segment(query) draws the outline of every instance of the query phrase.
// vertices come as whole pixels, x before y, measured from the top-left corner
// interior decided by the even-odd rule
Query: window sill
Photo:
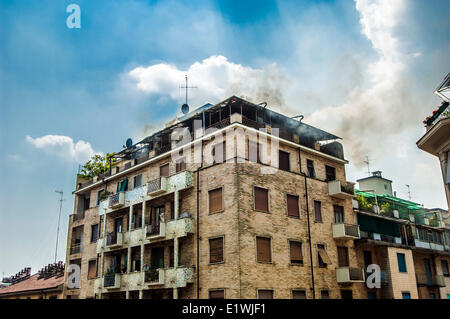
[[[264,264],[269,264],[274,265],[274,264],[271,260],[270,262],[266,261],[258,261],[257,259],[257,263]]]
[[[304,266],[304,265],[303,261],[302,263],[293,263],[291,261],[289,265],[292,266]]]
[[[296,219],[300,220],[301,219],[300,216],[294,216],[286,215],[287,217]]]
[[[209,265],[218,265],[226,263],[223,261],[221,262],[210,262]]]
[[[214,212],[209,212],[209,215],[212,215],[222,213],[224,212],[224,209],[222,209],[222,210]]]

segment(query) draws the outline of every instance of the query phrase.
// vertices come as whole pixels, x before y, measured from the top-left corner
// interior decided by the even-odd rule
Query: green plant
[[[356,195],[356,198],[359,204],[359,208],[365,210],[369,210],[371,209],[373,205],[369,203],[365,197],[361,195]]]
[[[381,205],[381,213],[384,214],[388,214],[386,213],[390,212],[390,203],[387,202]]]
[[[99,201],[102,201],[108,198],[112,193],[106,190],[103,190],[99,195]]]
[[[92,156],[91,159],[82,166],[78,175],[84,178],[91,179],[95,176],[100,175],[110,170],[116,163],[116,159],[113,156],[117,153],[108,153],[106,157],[98,154]]]
[[[150,268],[150,269],[146,271],[145,276],[146,277],[146,281],[151,281],[149,282],[157,281],[159,278],[159,270],[155,268]]]

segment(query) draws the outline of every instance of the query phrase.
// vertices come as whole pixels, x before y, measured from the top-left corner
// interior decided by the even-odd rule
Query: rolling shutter
[[[257,250],[257,261],[262,262],[271,262],[271,250],[270,243],[271,239],[269,238],[262,237],[258,237],[256,238]]]
[[[222,210],[222,188],[218,188],[220,189],[217,189],[209,191],[209,212],[211,213],[218,212]]]
[[[288,216],[295,217],[299,217],[299,211],[298,196],[291,195],[287,195],[287,210]]]
[[[283,151],[279,151],[279,168],[282,170],[288,171],[290,170],[289,157],[289,153]]]
[[[169,163],[166,164],[162,166],[160,166],[160,175],[162,178],[162,176],[166,177],[169,176]]]
[[[210,263],[224,262],[223,261],[223,239],[221,236],[220,238],[216,238],[212,239],[209,240],[210,248]]]
[[[290,246],[290,255],[291,263],[303,264],[302,248],[302,244],[301,242],[291,241],[289,242]]]
[[[268,190],[266,189],[261,188],[257,187],[254,187],[254,200],[255,210],[260,211],[267,212],[269,211],[268,206]]]

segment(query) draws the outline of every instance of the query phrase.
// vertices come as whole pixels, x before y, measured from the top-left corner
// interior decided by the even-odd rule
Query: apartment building
[[[70,218],[67,247],[66,298],[355,298],[366,298],[363,261],[357,258],[354,240],[360,237],[352,205],[353,183],[346,182],[345,163],[342,146],[334,135],[273,111],[264,103],[257,105],[233,96],[215,105],[207,104],[168,123],[164,129],[116,154],[116,163],[107,173],[89,179],[77,178],[73,213]],[[74,280],[76,269],[80,269],[79,284]]]
[[[380,286],[371,288],[366,286],[368,299],[450,299],[450,276],[449,272],[450,254],[450,231],[444,223],[419,204],[390,195],[392,191],[391,181],[381,177],[381,172],[374,172],[373,177],[365,178],[359,188],[373,188],[374,183],[388,183],[386,187],[375,187],[380,190],[381,194],[374,192],[355,190],[356,197],[353,201],[353,206],[360,231],[360,239],[356,240],[356,253],[359,259],[363,260],[365,269],[372,264],[380,265]],[[367,184],[367,178],[376,180]]]

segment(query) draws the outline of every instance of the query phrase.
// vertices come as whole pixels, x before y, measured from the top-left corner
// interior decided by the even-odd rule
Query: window
[[[292,293],[292,299],[307,299],[306,296],[306,291],[304,290],[293,290]]]
[[[280,150],[279,153],[279,169],[287,171],[290,171],[289,153]]]
[[[402,292],[402,299],[411,299],[411,294],[408,292]]]
[[[268,190],[263,188],[258,187],[254,187],[254,204],[255,210],[264,212],[268,212],[269,211],[268,198]]]
[[[102,193],[106,190],[102,189],[97,192],[97,196],[96,205],[98,206],[100,204],[101,198]]]
[[[91,226],[91,242],[96,242],[98,238],[99,229],[99,225],[97,224]]]
[[[325,245],[321,244],[319,244],[317,245],[318,255],[318,263],[320,268],[326,268],[328,264],[331,264],[331,261],[328,256],[325,249]]]
[[[339,267],[347,267],[349,266],[348,249],[347,247],[339,246],[337,247],[338,251],[338,263]]]
[[[321,290],[320,293],[320,298],[323,299],[330,299],[329,292],[328,290]]]
[[[214,213],[219,212],[223,210],[223,204],[222,206],[223,201],[222,196],[222,188],[217,188],[219,189],[211,190],[209,192],[209,211],[210,213]]]
[[[89,260],[88,265],[88,279],[93,279],[97,277],[97,263],[95,259],[93,260]]]
[[[265,289],[259,289],[258,292],[258,299],[273,299],[273,290]]]
[[[314,201],[314,211],[315,221],[318,222],[322,222],[321,201]]]
[[[116,193],[123,192],[128,190],[128,180],[127,178],[117,183],[117,186]]]
[[[307,166],[308,176],[312,178],[314,178],[317,176],[315,175],[314,162],[311,160],[307,159]]]
[[[140,175],[134,176],[133,181],[133,187],[136,188],[142,186],[142,174],[138,174]]]
[[[186,170],[186,158],[184,157],[181,158],[176,161],[176,173]]]
[[[256,237],[256,241],[257,259],[258,262],[271,262],[271,240],[270,238],[262,237]]]
[[[441,260],[441,264],[442,270],[444,276],[448,277],[450,276],[449,271],[448,262],[445,260]]]
[[[289,241],[290,251],[290,263],[293,264],[303,264],[302,246],[302,242],[296,241]]]
[[[224,163],[226,160],[226,143],[224,142],[216,144],[212,147],[212,150],[213,164],[220,163]]]
[[[405,254],[401,253],[397,253],[398,266],[399,272],[406,273],[407,271],[405,258]]]
[[[174,246],[169,246],[169,267],[174,267]],[[182,249],[182,245],[179,241],[178,256],[178,264],[179,266],[183,264],[182,263],[180,257]]]
[[[336,180],[336,175],[335,168],[327,165],[325,166],[326,176],[326,181],[332,181]]]
[[[165,177],[169,176],[169,163],[168,163],[166,164],[165,164],[161,166],[160,167],[160,175],[161,177]]]
[[[251,162],[257,163],[261,163],[261,157],[262,145],[259,143],[252,141],[249,140],[248,143],[248,160]]]
[[[299,214],[299,197],[294,195],[289,195],[288,193],[287,198],[287,215],[290,217],[300,217]]]
[[[216,289],[214,290],[210,290],[209,293],[209,298],[212,299],[224,299],[225,297],[225,293],[224,289]]]
[[[344,223],[344,207],[342,206],[337,205],[333,205],[334,215],[334,223]]]
[[[436,299],[436,297],[435,293],[430,293],[429,298],[430,299]]]
[[[219,263],[224,261],[223,254],[223,237],[221,237],[217,238],[209,239],[210,253],[210,263]]]

